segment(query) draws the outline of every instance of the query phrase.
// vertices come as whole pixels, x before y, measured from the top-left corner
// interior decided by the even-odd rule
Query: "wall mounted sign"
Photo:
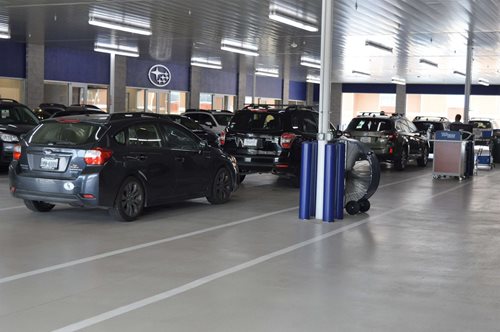
[[[170,83],[171,79],[171,74],[169,70],[166,66],[158,64],[153,66],[149,69],[148,76],[149,79],[152,84],[158,87],[164,87],[168,85]]]

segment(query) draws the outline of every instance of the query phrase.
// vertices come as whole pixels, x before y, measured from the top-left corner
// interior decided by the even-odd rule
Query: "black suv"
[[[413,121],[414,125],[416,126],[418,130],[421,134],[426,136],[430,143],[430,153],[433,153],[433,144],[432,140],[434,139],[435,133],[437,131],[449,130],[450,122],[446,117],[424,116],[416,116]]]
[[[14,150],[14,159],[9,168],[10,191],[16,197],[23,199],[29,209],[42,212],[50,211],[56,203],[67,203],[72,205],[109,208],[111,214],[119,220],[132,221],[140,215],[144,207],[192,198],[205,197],[213,204],[223,203],[229,200],[231,194],[237,187],[237,167],[235,159],[225,154],[219,149],[212,148],[184,127],[164,118],[146,113],[118,113],[110,115],[99,115],[95,114],[65,117],[46,120],[26,136]]]
[[[0,166],[6,166],[11,162],[13,154],[14,146],[19,142],[20,136],[26,133],[40,123],[38,119],[28,107],[12,99],[0,99]]]
[[[246,174],[271,172],[275,174],[293,178],[296,182],[300,174],[301,148],[302,142],[315,140],[318,132],[318,112],[307,106],[288,106],[250,105],[241,110],[236,112],[225,131],[221,137],[221,143],[223,150],[236,158],[238,163],[241,181]]]
[[[394,165],[396,169],[401,170],[405,169],[410,160],[416,160],[419,166],[424,167],[427,165],[429,152],[429,143],[425,136],[421,134],[415,125],[404,116],[397,114],[387,115],[383,112],[377,113],[364,112],[350,122],[345,132],[345,136],[354,138],[367,145],[376,155],[380,162],[388,162]]]

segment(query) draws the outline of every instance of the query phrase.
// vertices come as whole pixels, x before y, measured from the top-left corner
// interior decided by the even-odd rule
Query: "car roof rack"
[[[381,112],[360,112],[362,113],[358,114],[358,117],[371,117],[384,116],[388,116],[392,114],[387,114],[383,111],[379,111]]]
[[[0,102],[12,103],[19,104],[19,102],[17,100],[8,98],[0,98]]]
[[[304,110],[308,110],[315,111],[315,110],[313,106],[300,105],[280,104],[248,104],[242,109],[245,110],[255,109],[266,110],[283,110],[287,111]]]

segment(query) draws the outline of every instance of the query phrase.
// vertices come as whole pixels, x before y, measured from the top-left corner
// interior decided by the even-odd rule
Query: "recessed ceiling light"
[[[298,10],[294,10],[275,4],[271,4],[269,11],[269,19],[273,20],[296,27],[310,32],[318,32],[317,20],[313,18],[309,15],[307,15]]]
[[[307,75],[306,80],[306,82],[311,83],[319,84],[320,82],[320,77],[318,76],[311,75]]]
[[[139,54],[138,47],[134,47],[114,44],[109,44],[98,42],[97,41],[94,45],[94,51],[98,52],[105,53],[120,55],[132,57],[139,57]]]
[[[435,67],[436,68],[438,68],[438,64],[432,61],[422,58],[419,61],[419,63],[424,64]]]
[[[220,60],[221,59],[217,60],[211,59],[198,57],[195,57],[191,58],[191,66],[195,66],[208,68],[213,69],[222,69],[222,64]]]
[[[148,19],[124,13],[112,12],[105,10],[94,8],[90,10],[88,23],[95,26],[137,34],[144,35],[152,35],[150,23]]]
[[[371,76],[371,74],[366,72],[355,70],[353,70],[352,73],[356,75],[365,76]]]
[[[392,53],[393,52],[393,48],[374,41],[366,40],[365,44],[366,46],[370,46],[378,49]]]
[[[401,78],[395,77],[393,77],[391,81],[392,81],[392,83],[400,85],[406,85],[406,80]]]
[[[279,71],[278,69],[266,68],[258,68],[255,70],[255,74],[261,76],[275,77],[279,77]]]
[[[258,46],[252,44],[230,40],[225,39],[221,41],[221,50],[247,55],[253,56],[257,56],[259,55],[258,50]]]
[[[302,56],[300,59],[300,65],[313,68],[320,69],[321,69],[321,63],[320,59],[316,59],[311,57],[306,56]]]

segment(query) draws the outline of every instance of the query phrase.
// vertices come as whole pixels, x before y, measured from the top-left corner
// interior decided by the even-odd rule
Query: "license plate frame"
[[[46,157],[42,157],[40,160],[40,169],[45,170],[53,171],[54,170],[58,170],[59,166],[60,159],[59,158],[49,157],[51,158]]]
[[[257,147],[258,143],[258,139],[256,138],[245,138],[243,142],[243,146],[248,147]]]

